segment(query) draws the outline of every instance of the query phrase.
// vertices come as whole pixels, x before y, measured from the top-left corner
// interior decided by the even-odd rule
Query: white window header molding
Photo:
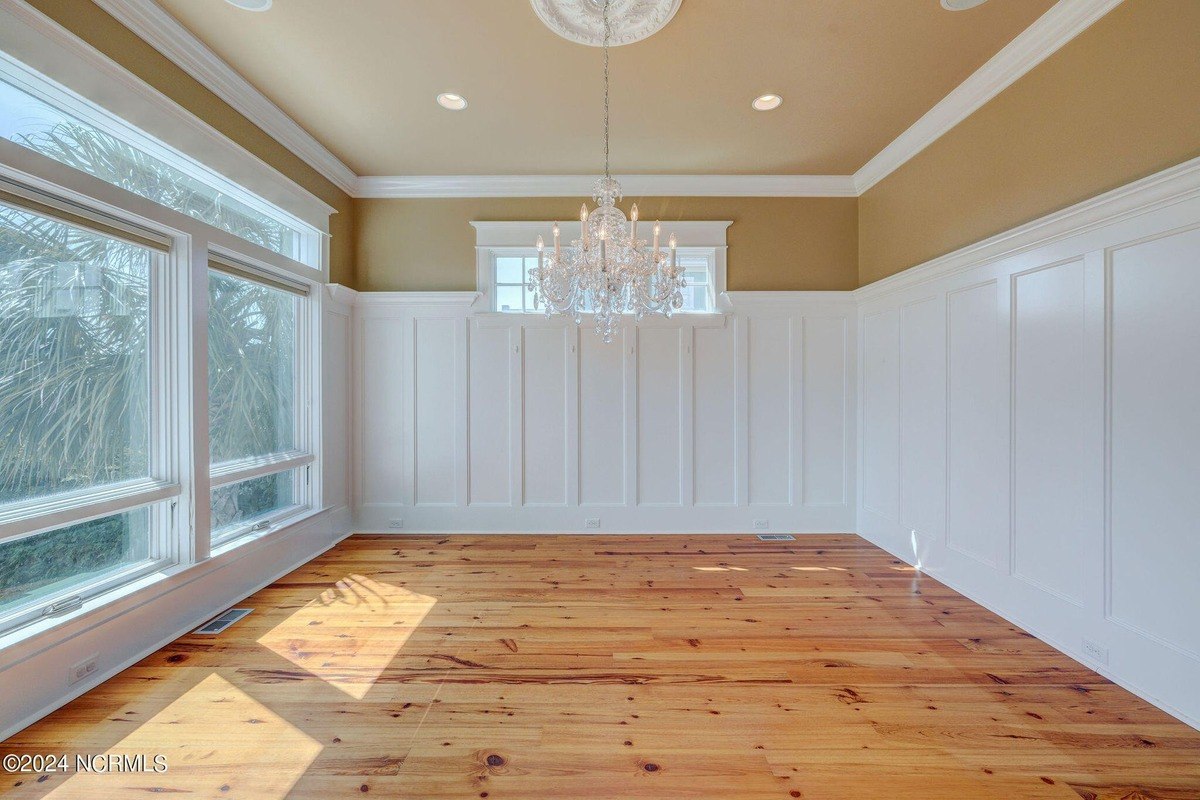
[[[542,221],[474,221],[470,223],[476,229],[476,247],[490,249],[511,247],[532,248],[535,244],[537,236],[541,235],[548,246],[552,241],[553,220]],[[726,231],[733,221],[678,221],[662,220],[662,244],[664,248],[671,233],[676,234],[679,248],[723,248],[727,246]],[[581,233],[579,220],[558,220],[562,242],[566,243],[579,238]],[[649,238],[655,219],[644,218],[639,221],[639,238]]]
[[[72,99],[72,111],[91,123],[97,109],[114,116],[195,160],[220,176],[236,176],[236,184],[321,232],[328,234],[328,217],[337,210],[233,141],[25,2],[17,1],[0,3],[0,50],[59,86],[59,99]]]

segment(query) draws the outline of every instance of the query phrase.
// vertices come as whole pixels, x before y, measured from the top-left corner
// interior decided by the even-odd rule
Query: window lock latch
[[[42,617],[48,617],[61,615],[75,610],[81,608],[83,604],[82,596],[76,595],[71,597],[63,599],[45,607],[42,612]]]
[[[251,531],[256,531],[254,532],[265,530],[269,528],[271,524],[269,520],[264,520],[257,523],[251,527]]]

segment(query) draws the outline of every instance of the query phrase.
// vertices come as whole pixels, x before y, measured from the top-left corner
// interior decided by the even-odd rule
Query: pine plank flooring
[[[1200,798],[1200,734],[856,536],[800,536],[796,542],[762,543],[749,536],[355,536],[243,602],[256,612],[219,637],[185,636],[1,745],[0,753],[165,754],[166,774],[0,775],[4,797],[96,800],[164,795],[249,800],[377,796],[418,800],[570,798],[897,799],[1091,800]]]

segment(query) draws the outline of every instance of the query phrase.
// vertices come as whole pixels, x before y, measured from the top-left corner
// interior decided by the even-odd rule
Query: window
[[[0,439],[0,630],[55,611],[54,604],[66,598],[77,601],[107,587],[115,577],[143,572],[171,555],[151,530],[151,519],[166,522],[165,502],[180,493],[151,438],[167,426],[150,398],[164,387],[153,368],[159,331],[151,307],[164,257],[159,249],[126,241],[34,211],[17,196],[5,195],[10,202],[0,203],[0,429],[5,433]]]
[[[531,270],[537,266],[537,254],[534,248],[494,248],[491,254],[492,261],[493,311],[512,313],[544,312],[544,307],[535,307],[533,293],[525,288]],[[685,271],[686,285],[683,291],[683,306],[678,313],[702,313],[715,311],[715,294],[713,277],[716,261],[714,248],[679,248],[677,255],[678,263]]]
[[[88,107],[90,121],[79,118],[78,111],[89,105],[77,98],[71,105],[78,113],[65,112],[62,95],[67,93],[22,66],[0,59],[0,136],[84,172],[294,260],[315,267],[319,254],[320,235],[310,227],[231,184],[228,180],[94,107]]]
[[[531,254],[497,254],[494,259],[495,289],[495,310],[505,312],[528,312],[545,309],[535,308],[533,294],[525,288],[531,270],[537,266],[537,257],[535,252]]]
[[[320,506],[319,482],[313,475],[318,391],[313,388],[317,304],[309,295],[323,269],[322,234],[257,196],[0,53],[0,140],[0,179],[0,638],[4,645],[49,628],[74,611],[89,612],[125,591],[210,558],[220,558],[254,537],[246,536]],[[305,208],[302,188],[270,184],[271,196]],[[129,108],[130,86],[109,82],[104,90],[120,93]],[[6,27],[0,43],[12,43],[15,33]]]
[[[302,415],[297,415],[297,398],[303,395],[299,351],[304,289],[231,262],[213,261],[209,273],[208,371],[209,375],[209,440],[212,475],[211,513],[214,545],[261,527],[266,527],[307,505],[304,490],[312,457],[306,450],[307,438]]]

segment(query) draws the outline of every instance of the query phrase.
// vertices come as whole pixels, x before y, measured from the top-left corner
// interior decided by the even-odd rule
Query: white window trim
[[[514,312],[495,312],[494,260],[497,255],[529,253],[539,235],[547,242],[552,241],[553,221],[472,221],[476,234],[476,285],[479,296],[473,306],[475,312],[512,314]],[[672,232],[676,234],[680,252],[712,252],[711,290],[713,297],[713,310],[709,312],[687,312],[687,318],[728,312],[730,305],[727,293],[727,230],[732,221],[663,221],[662,226],[662,240],[664,244]],[[558,221],[561,241],[567,242],[580,237],[581,227],[578,221]],[[649,232],[654,220],[643,220],[638,223]]]

